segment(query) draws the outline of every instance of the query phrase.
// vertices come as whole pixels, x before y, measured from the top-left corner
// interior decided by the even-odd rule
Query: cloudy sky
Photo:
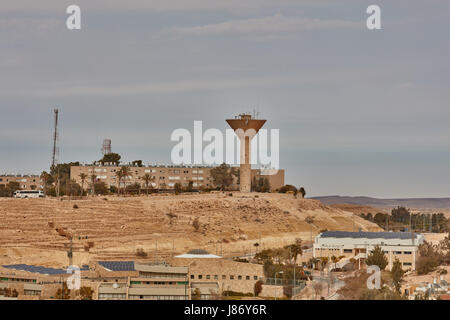
[[[446,0],[417,1],[311,0],[190,0],[123,1],[61,0],[45,1],[3,0],[0,4],[0,173],[38,173],[50,166],[52,141],[52,108],[60,108],[60,161],[92,161],[99,158],[103,138],[111,138],[113,151],[121,154],[124,160],[141,159],[145,162],[169,162],[172,146],[170,135],[175,128],[192,129],[194,120],[202,120],[204,128],[227,129],[224,119],[256,108],[267,121],[265,128],[280,129],[280,166],[286,169],[286,182],[305,187],[309,195],[363,195],[379,197],[450,197],[450,72],[450,2]],[[78,4],[82,11],[82,29],[74,32],[66,28],[66,6]],[[367,6],[375,3],[381,6],[382,30],[371,31],[366,28]]]

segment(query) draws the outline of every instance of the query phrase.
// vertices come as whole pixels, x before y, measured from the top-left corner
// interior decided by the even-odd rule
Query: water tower
[[[241,114],[234,119],[227,119],[226,121],[229,125],[235,132],[235,134],[239,137],[241,145],[240,166],[240,192],[251,192],[251,164],[250,160],[251,150],[251,139],[255,136],[266,121],[252,118],[252,116],[247,114]]]
[[[103,142],[101,151],[103,155],[111,154],[111,139],[104,139]]]

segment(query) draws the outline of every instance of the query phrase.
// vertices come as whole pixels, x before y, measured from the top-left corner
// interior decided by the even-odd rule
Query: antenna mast
[[[51,170],[53,170],[54,171],[58,163],[59,157],[58,136],[58,115],[59,111],[58,109],[54,109],[54,128],[53,141],[52,162]],[[59,172],[59,168],[58,167],[56,186],[56,196],[60,197],[59,196],[60,186]]]
[[[58,139],[58,115],[59,111],[58,109],[54,109],[54,127],[53,142],[52,161],[52,167],[50,168],[54,168],[56,164],[57,166],[59,154]]]

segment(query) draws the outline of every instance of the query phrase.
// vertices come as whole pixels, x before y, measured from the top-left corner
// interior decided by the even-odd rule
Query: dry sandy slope
[[[98,259],[134,259],[136,248],[142,248],[149,253],[149,258],[163,259],[175,253],[181,253],[193,248],[204,248],[213,253],[222,251],[224,255],[238,254],[255,250],[253,243],[259,242],[262,248],[281,246],[291,242],[297,237],[310,240],[310,226],[303,220],[311,214],[315,220],[312,226],[313,235],[323,229],[334,230],[380,230],[377,226],[356,216],[352,213],[325,206],[316,200],[296,199],[293,195],[277,194],[246,194],[234,193],[232,197],[224,193],[218,194],[166,196],[162,195],[120,198],[114,197],[102,198],[90,198],[86,200],[29,199],[0,199],[0,264],[13,263],[33,263],[54,266],[63,266],[68,264],[65,252],[68,240],[57,233],[56,228],[64,228],[74,236],[74,263],[79,264]],[[87,253],[82,247],[89,241],[94,241],[94,247]],[[200,228],[197,233],[191,224],[196,217],[200,220]],[[224,240],[222,246],[216,244],[217,240]],[[77,203],[78,209],[72,207]]]

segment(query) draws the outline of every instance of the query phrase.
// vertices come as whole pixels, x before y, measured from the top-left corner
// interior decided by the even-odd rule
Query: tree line
[[[385,230],[401,231],[412,230],[418,232],[433,232],[438,233],[450,231],[450,219],[446,218],[443,213],[433,213],[429,214],[421,213],[411,213],[410,210],[404,207],[399,206],[391,210],[391,214],[378,212],[374,215],[370,213],[365,214],[361,212],[360,216],[367,220],[375,223]]]

